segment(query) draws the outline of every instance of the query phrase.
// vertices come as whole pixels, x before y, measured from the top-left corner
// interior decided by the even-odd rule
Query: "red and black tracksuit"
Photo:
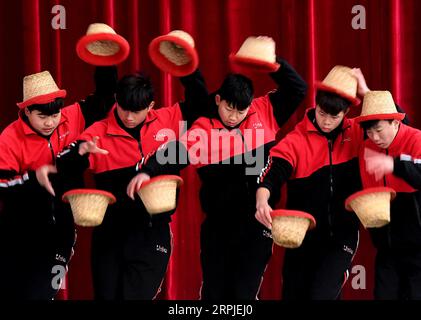
[[[72,215],[69,206],[62,203],[60,196],[63,192],[64,185],[58,174],[50,177],[57,197],[52,196],[38,183],[35,172],[39,167],[49,164],[54,165],[58,153],[81,133],[87,123],[84,118],[96,119],[95,112],[100,109],[104,110],[112,106],[104,95],[101,104],[95,104],[84,101],[65,107],[61,111],[61,119],[58,126],[50,136],[46,137],[37,134],[31,127],[26,117],[20,112],[19,119],[8,126],[2,133],[0,137],[0,292],[0,298],[15,299],[52,299],[58,290],[51,282],[58,283],[54,278],[59,273],[54,273],[52,269],[57,265],[66,268],[70,258],[75,239],[75,232]]]
[[[127,186],[142,164],[160,145],[176,138],[186,130],[184,120],[191,121],[206,110],[203,102],[208,95],[204,80],[198,70],[192,74],[180,79],[185,88],[185,101],[169,107],[149,111],[145,121],[137,127],[132,129],[126,128],[119,118],[115,107],[108,118],[96,123],[82,133],[77,142],[72,144],[59,156],[58,169],[71,179],[81,175],[87,168],[92,169],[97,188],[111,192],[117,199],[116,203],[108,207],[102,224],[93,230],[91,255],[93,282],[95,298],[110,300],[121,299],[152,300],[158,293],[166,271],[172,248],[172,240],[169,224],[173,211],[151,216],[147,212],[140,198],[136,197],[135,201],[131,200],[126,193]],[[108,155],[94,154],[79,156],[78,149],[80,142],[90,140],[99,135],[98,147],[109,151]]]
[[[275,143],[275,137],[280,128],[291,116],[305,96],[307,87],[305,82],[286,61],[278,59],[281,66],[278,71],[270,74],[277,84],[278,89],[253,100],[246,117],[236,128],[226,128],[219,118],[214,100],[214,94],[210,96],[210,104],[214,112],[212,117],[198,119],[176,147],[181,157],[188,153],[188,160],[181,164],[180,158],[171,165],[161,166],[158,160],[161,155],[169,152],[174,143],[154,154],[141,170],[153,176],[171,172],[174,168],[186,166],[188,162],[195,165],[201,181],[200,200],[202,208],[206,215],[201,227],[201,261],[203,281],[201,296],[202,300],[239,299],[252,300],[257,297],[263,275],[272,252],[272,239],[269,231],[256,221],[254,214],[256,209],[255,196],[257,185],[257,177],[265,163],[270,149]]]
[[[351,119],[344,118],[342,124],[329,134],[325,134],[318,127],[315,117],[315,108],[310,108],[303,119],[284,139],[271,149],[269,161],[259,177],[259,186],[269,189],[272,198],[275,189],[287,182],[287,199],[286,208],[294,210],[299,210],[312,214],[316,220],[316,228],[307,232],[301,247],[294,249],[286,249],[283,270],[283,299],[289,300],[308,299],[334,299],[338,298],[352,260],[357,249],[359,222],[356,216],[345,210],[344,201],[351,194],[361,189],[361,182],[358,173],[358,152],[363,136],[362,129]]]
[[[394,168],[393,173],[387,175],[379,181],[375,181],[374,177],[366,172],[364,158],[361,154],[360,161],[361,175],[364,188],[380,186],[386,186],[392,188],[396,191],[396,197],[391,203],[391,222],[382,228],[369,228],[372,240],[377,250],[375,269],[375,290],[374,295],[376,299],[421,299],[421,176],[421,131],[401,123],[396,137],[387,149],[381,149],[368,139],[364,142],[364,147],[394,157]]]

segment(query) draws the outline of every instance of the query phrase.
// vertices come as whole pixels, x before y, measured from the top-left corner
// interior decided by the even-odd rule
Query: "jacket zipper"
[[[332,157],[333,147],[333,143],[331,139],[328,140],[329,156],[329,179],[330,197],[328,203],[328,217],[329,231],[331,238],[333,235],[333,225],[331,209],[331,204],[333,197],[333,162]]]
[[[137,140],[139,152],[140,152],[141,160],[140,160],[142,163],[142,159],[144,158],[144,155],[141,142],[140,139],[140,134],[139,136],[139,140]],[[149,217],[148,226],[151,227],[152,227],[152,217],[151,215],[147,215],[149,216],[148,219]]]
[[[48,147],[50,150],[52,157],[52,162],[54,166],[56,163],[56,161],[53,147],[52,146],[50,138],[48,141]],[[50,195],[51,199],[52,218],[52,220],[54,225],[56,221],[55,218],[55,210],[54,197]]]
[[[237,128],[237,132],[238,132],[242,140],[244,146],[244,150],[242,162],[243,160],[246,167],[247,167],[247,164],[245,159],[245,155],[248,151],[247,143],[246,142],[244,136],[242,132],[239,128]],[[247,191],[247,193],[250,194],[249,183],[247,178],[247,176],[245,180]]]
[[[392,247],[392,243],[391,228],[392,228],[390,223],[389,225],[386,230],[387,230],[387,235],[388,247],[390,248]],[[387,187],[387,183],[386,176],[384,176],[383,179],[384,187]],[[386,155],[389,155],[388,149],[385,150]]]

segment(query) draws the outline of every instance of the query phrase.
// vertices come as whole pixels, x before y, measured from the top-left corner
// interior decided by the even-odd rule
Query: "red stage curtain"
[[[147,53],[147,45],[155,37],[175,29],[185,29],[194,37],[200,58],[200,66],[212,91],[217,88],[228,70],[228,54],[237,50],[248,35],[266,35],[275,38],[278,53],[292,63],[310,85],[308,97],[280,134],[285,134],[302,116],[305,109],[314,103],[313,81],[323,78],[335,64],[362,68],[370,88],[390,90],[399,104],[408,112],[414,126],[421,127],[421,112],[416,108],[421,96],[416,76],[421,72],[421,45],[415,36],[421,32],[421,24],[417,23],[421,16],[421,2],[416,0],[361,0],[357,2],[350,0],[337,1],[333,0],[157,0],[19,0],[0,2],[0,15],[1,19],[0,38],[2,45],[0,64],[0,88],[3,101],[1,108],[0,130],[16,118],[17,110],[15,103],[22,100],[22,79],[24,75],[49,69],[60,87],[68,90],[68,104],[92,92],[93,68],[80,60],[75,53],[75,45],[79,37],[83,35],[90,23],[104,22],[112,26],[131,43],[131,52],[128,60],[119,66],[120,75],[141,69],[150,75],[155,86],[157,106],[167,106],[182,98],[181,87],[176,79],[161,73],[151,62]],[[186,182],[172,226],[174,237],[174,250],[160,299],[197,299],[201,281],[199,258],[199,226],[203,217],[197,198],[199,181],[195,171],[188,169],[182,174]],[[90,230],[79,228],[78,240],[70,267],[66,290],[62,290],[62,298],[75,299],[92,299],[92,291],[89,260]],[[344,291],[344,299],[372,299],[373,273],[373,249],[365,231],[363,231],[355,264],[364,266],[367,272],[367,289],[354,291],[349,280]],[[276,247],[274,255],[266,273],[261,293],[261,299],[280,299],[282,250]],[[55,30],[51,27],[52,7],[58,4],[66,9],[66,30]],[[352,29],[352,7],[357,4],[364,6],[366,13],[366,30]],[[262,75],[253,79],[259,95],[274,87],[268,76]]]

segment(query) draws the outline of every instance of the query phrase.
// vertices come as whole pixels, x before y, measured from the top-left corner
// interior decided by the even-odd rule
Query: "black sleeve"
[[[105,118],[115,102],[115,94],[118,77],[116,66],[97,66],[94,74],[95,90],[93,94],[89,95],[86,99],[79,102],[85,121],[85,126],[86,128],[95,122]]]
[[[19,174],[13,171],[4,170],[0,170],[0,217],[18,214],[22,214],[21,210],[28,210],[32,205],[35,209],[41,203],[45,204],[45,201],[49,201],[53,199],[46,189],[40,185],[37,179],[35,171],[29,171],[22,174]],[[55,174],[51,174],[49,177],[57,196],[57,191],[54,182]],[[32,203],[28,203],[29,200]]]
[[[0,170],[0,197],[5,200],[9,199],[11,194],[16,195],[12,198],[25,199],[25,194],[29,192],[40,192],[40,190],[44,189],[39,183],[36,177],[35,171],[29,171],[22,174],[18,174],[12,170]]]
[[[412,158],[404,159],[401,157],[395,157],[394,160],[394,169],[393,173],[404,180],[414,188],[420,190],[421,188],[421,163],[416,163]]]
[[[168,174],[179,175],[180,170],[181,170],[189,165],[189,162],[187,150],[181,142],[177,141],[172,141],[162,146],[153,154],[142,163],[138,164],[138,171],[141,173],[146,173],[151,177]]]
[[[72,143],[68,146],[60,153],[57,156],[56,163],[57,171],[61,174],[68,176],[84,174],[82,173],[89,168],[89,153],[82,156],[79,153],[79,145],[86,141],[82,140],[79,140]]]
[[[402,121],[403,124],[408,125],[410,124],[409,118],[407,113]],[[395,104],[396,108],[399,113],[405,113],[405,112],[399,105]]]
[[[72,189],[84,188],[84,173],[89,167],[89,153],[82,156],[79,153],[79,146],[84,140],[79,140],[72,143],[63,150],[56,158],[57,176],[55,181],[57,186],[62,193]]]
[[[204,79],[199,69],[196,69],[193,73],[187,76],[179,78],[185,89],[185,97],[184,101],[180,102],[180,106],[183,117],[187,122],[187,127],[189,128],[193,122],[197,119],[202,116],[208,116],[209,112],[208,93],[207,87]]]
[[[269,190],[271,195],[278,195],[281,187],[288,179],[291,175],[293,171],[292,165],[286,160],[282,158],[270,156],[265,167],[263,168],[261,173],[258,179],[258,187],[263,187]]]
[[[280,128],[281,126],[287,122],[290,117],[296,110],[305,97],[307,92],[307,84],[302,78],[287,61],[281,58],[277,57],[277,62],[281,65],[277,71],[269,74],[276,83],[277,83],[278,87],[276,91],[270,93],[269,96],[273,109],[274,116]]]

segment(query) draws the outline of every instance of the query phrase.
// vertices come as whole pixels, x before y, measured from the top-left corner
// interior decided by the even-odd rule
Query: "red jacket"
[[[381,228],[374,228],[369,230],[374,244],[378,248],[396,248],[421,247],[421,147],[421,131],[401,123],[397,135],[391,144],[388,149],[382,149],[376,146],[371,140],[367,139],[364,143],[364,147],[389,155],[394,157],[394,169],[393,173],[387,175],[379,181],[375,181],[374,176],[367,173],[363,154],[360,157],[361,176],[364,188],[380,186],[385,186],[393,188],[397,193],[396,197],[391,203],[391,222],[387,225]]]
[[[377,147],[369,138],[364,141],[364,148],[361,149],[360,162],[362,182],[364,188],[383,186],[387,186],[393,188],[397,193],[404,192],[408,193],[417,191],[417,189],[412,186],[402,177],[398,176],[393,173],[386,175],[384,179],[375,182],[374,175],[367,174],[363,153],[365,148],[371,149],[377,152],[383,153],[398,159],[404,161],[411,159],[412,162],[417,161],[417,159],[421,159],[421,131],[417,129],[408,126],[401,123],[397,135],[389,147],[390,148],[385,149]]]
[[[271,147],[275,144],[276,135],[282,125],[286,123],[305,97],[307,85],[295,70],[284,60],[279,59],[282,67],[270,75],[279,87],[263,96],[253,99],[245,119],[235,128],[226,128],[219,118],[218,107],[215,103],[214,95],[209,95],[209,103],[213,112],[210,117],[198,119],[192,126],[188,133],[182,137],[181,143],[170,143],[167,148],[151,157],[141,170],[152,176],[171,173],[189,164],[195,165],[201,179],[200,200],[202,208],[209,218],[222,219],[225,224],[228,220],[232,222],[239,216],[246,218],[247,222],[255,222],[255,196],[257,185],[257,178],[265,164]],[[174,146],[182,158],[169,165],[162,165],[158,159],[164,153],[172,151]]]
[[[144,157],[154,152],[161,144],[179,137],[180,129],[183,133],[185,123],[178,103],[173,106],[156,110],[151,110],[148,114],[141,128],[139,142],[118,125],[115,115],[115,105],[106,119],[95,123],[80,135],[79,140],[92,140],[93,137],[99,136],[98,147],[109,151],[109,155],[93,154],[89,154],[90,169],[95,173],[100,173],[117,169],[135,166]]]
[[[75,140],[84,129],[85,123],[79,104],[75,103],[62,109],[62,116],[59,124],[48,140],[35,132],[28,124],[23,121],[21,117],[5,128],[0,137],[0,169],[13,171],[17,174],[23,174],[29,171],[34,171],[43,165],[50,164],[54,164],[56,155],[66,146],[71,142]]]
[[[144,163],[148,156],[154,152],[161,145],[168,141],[177,139],[187,125],[196,119],[198,115],[206,112],[206,106],[203,102],[208,96],[207,89],[198,69],[195,73],[180,79],[185,89],[185,100],[172,106],[149,111],[145,120],[140,126],[140,132],[133,129],[126,131],[123,124],[119,122],[116,107],[112,109],[107,118],[92,125],[74,142],[58,156],[57,167],[66,180],[71,181],[82,175],[85,170],[89,168],[93,171],[97,188],[111,192],[117,199],[117,203],[109,207],[101,227],[110,227],[110,230],[114,230],[123,224],[125,227],[133,225],[147,225],[152,219],[139,199],[132,201],[126,194],[127,185],[137,173],[138,167]],[[94,136],[99,136],[98,147],[109,151],[109,155],[93,154],[80,156],[78,152],[79,145],[85,140],[92,140]],[[153,220],[163,219],[169,221],[169,214],[154,215]]]
[[[273,115],[273,108],[268,94],[264,96],[254,99],[246,117],[236,129],[227,129],[218,118],[207,118],[203,117],[198,119],[181,139],[182,142],[189,152],[189,157],[190,163],[195,164],[198,168],[212,164],[216,164],[255,150],[262,147],[266,144],[274,141],[277,133],[280,128],[276,120]]]
[[[30,126],[20,118],[8,126],[3,132],[0,137],[0,228],[5,228],[1,232],[5,234],[13,229],[13,226],[19,225],[21,234],[31,237],[30,235],[39,232],[47,239],[49,235],[46,230],[51,226],[63,220],[64,215],[57,214],[58,208],[61,204],[60,194],[62,193],[62,185],[56,175],[49,176],[57,196],[53,198],[44,187],[40,186],[34,172],[41,166],[55,163],[57,154],[71,141],[75,139],[82,131],[85,123],[79,104],[75,103],[62,109],[62,115],[58,126],[49,138],[41,136],[32,130]],[[74,241],[73,226],[69,221],[69,227],[62,231],[60,237],[56,238],[54,245],[64,248],[70,248]],[[62,255],[68,258],[68,250],[63,248]]]
[[[271,149],[269,160],[259,179],[259,187],[264,187],[270,190],[272,195],[272,190],[287,182],[287,201],[286,205],[288,209],[299,210],[312,214],[316,218],[317,226],[314,232],[325,236],[329,235],[346,236],[347,232],[356,232],[358,228],[358,221],[355,216],[345,210],[344,201],[351,194],[361,189],[361,183],[358,173],[358,159],[359,149],[363,140],[363,130],[352,119],[344,118],[342,125],[329,135],[322,134],[315,126],[315,108],[310,108],[307,112],[303,120],[283,139]]]

